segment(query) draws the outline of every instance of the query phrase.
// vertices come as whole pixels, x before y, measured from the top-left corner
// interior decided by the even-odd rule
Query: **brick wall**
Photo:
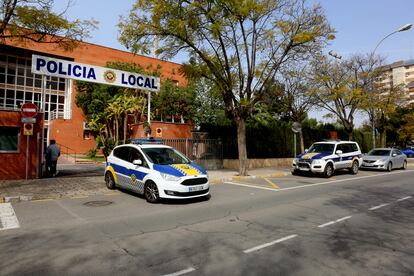
[[[72,51],[65,51],[52,44],[48,44],[36,43],[27,41],[24,44],[6,39],[6,44],[12,46],[19,48],[33,51],[37,54],[44,55],[52,55],[58,58],[64,58],[73,60],[76,62],[100,66],[105,66],[107,62],[111,61],[132,62],[136,63],[149,70],[156,69],[159,65],[161,68],[161,80],[168,78],[178,81],[178,85],[185,85],[186,81],[184,77],[179,74],[180,64],[165,61],[140,55],[136,55],[131,53],[106,47],[89,43],[82,43]],[[53,121],[50,126],[50,130],[51,138],[55,138],[58,143],[75,150],[78,153],[85,153],[90,149],[95,147],[95,141],[91,135],[91,139],[84,139],[83,134],[83,121],[87,121],[81,109],[77,107],[75,102],[76,92],[75,85],[72,86],[72,119],[68,120],[58,119]]]
[[[157,138],[169,139],[188,138],[188,139],[192,138],[191,131],[191,125],[189,124],[174,123],[164,122],[157,122],[153,121],[155,122],[151,122],[151,136]],[[132,130],[131,139],[141,139],[146,138],[143,127],[143,123],[135,124],[131,126]],[[156,129],[159,128],[162,130],[162,137],[156,137]]]
[[[23,135],[23,125],[21,122],[21,114],[17,111],[1,111],[1,115],[0,126],[16,127],[20,127],[20,131],[19,152],[15,153],[0,153],[0,179],[25,179],[26,149],[26,136]],[[37,123],[34,124],[33,135],[29,137],[29,159],[28,166],[29,170],[28,177],[30,179],[36,178],[36,172],[37,142],[37,134],[39,133],[40,137],[40,141],[43,141],[42,128],[43,130],[43,115],[41,114],[36,115]],[[41,168],[41,158],[39,158],[37,165]],[[40,153],[44,152],[41,147],[43,143],[40,143]]]

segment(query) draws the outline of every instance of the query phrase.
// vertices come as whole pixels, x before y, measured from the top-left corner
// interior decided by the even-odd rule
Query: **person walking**
[[[57,161],[60,155],[60,150],[58,146],[56,145],[56,141],[54,140],[50,140],[50,145],[47,147],[46,152],[46,172],[48,177],[52,177],[56,176]]]

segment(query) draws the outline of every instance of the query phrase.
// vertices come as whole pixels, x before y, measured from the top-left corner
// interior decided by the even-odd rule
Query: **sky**
[[[337,31],[335,40],[332,41],[325,51],[331,50],[345,57],[358,53],[371,53],[379,41],[387,35],[408,23],[414,23],[414,0],[309,0],[310,3],[320,3],[332,27]],[[72,0],[72,4],[67,13],[68,19],[96,19],[99,23],[97,29],[92,32],[90,37],[87,41],[93,43],[121,50],[127,50],[118,42],[118,29],[117,25],[121,16],[127,16],[135,1],[129,0],[104,1],[100,0]],[[385,57],[388,64],[400,60],[414,59],[414,28],[405,32],[397,33],[384,40],[375,52]],[[55,0],[55,11],[61,11],[65,9],[68,0]],[[178,56],[171,61],[181,63],[185,61],[183,56]],[[312,112],[309,116],[321,119],[320,112]],[[356,121],[359,126],[365,118],[361,114]]]

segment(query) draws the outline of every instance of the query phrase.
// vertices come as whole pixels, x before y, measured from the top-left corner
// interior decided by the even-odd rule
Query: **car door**
[[[352,166],[352,162],[355,154],[354,153],[353,149],[352,144],[348,143],[344,144],[343,145],[343,162],[344,168],[349,168]]]
[[[121,146],[114,149],[114,153],[113,154],[114,158],[114,162],[112,163],[111,164],[114,169],[117,179],[117,185],[122,186],[120,187],[128,188],[128,186],[130,182],[129,175],[127,167],[128,167],[129,149],[129,147],[125,146]]]
[[[129,188],[139,193],[143,194],[144,192],[144,182],[143,180],[146,175],[150,173],[150,169],[147,161],[144,157],[142,153],[136,148],[132,147],[130,147],[129,153],[128,164],[127,164],[129,179],[130,179]],[[134,160],[141,160],[142,164],[140,165],[133,164]]]
[[[403,166],[403,161],[404,159],[402,153],[398,150],[393,150],[393,155],[397,155],[394,158],[396,161],[397,162],[395,166],[393,166],[399,168]]]
[[[345,154],[344,144],[338,144],[336,147],[335,152],[336,157],[334,157],[335,167],[337,169],[341,169],[345,168],[345,162],[344,158]],[[336,153],[338,150],[342,151],[342,154],[336,154]]]

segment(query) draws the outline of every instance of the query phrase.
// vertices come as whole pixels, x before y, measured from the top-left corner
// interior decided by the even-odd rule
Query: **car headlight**
[[[318,165],[323,163],[323,160],[319,160],[317,159],[318,160],[314,160],[313,159],[312,164],[314,164]]]
[[[160,174],[163,178],[164,180],[169,181],[178,181],[182,178],[175,176],[174,176],[170,174],[164,173],[160,173]]]
[[[378,160],[374,163],[380,164],[384,164],[385,162],[386,161],[381,159],[379,160]]]

